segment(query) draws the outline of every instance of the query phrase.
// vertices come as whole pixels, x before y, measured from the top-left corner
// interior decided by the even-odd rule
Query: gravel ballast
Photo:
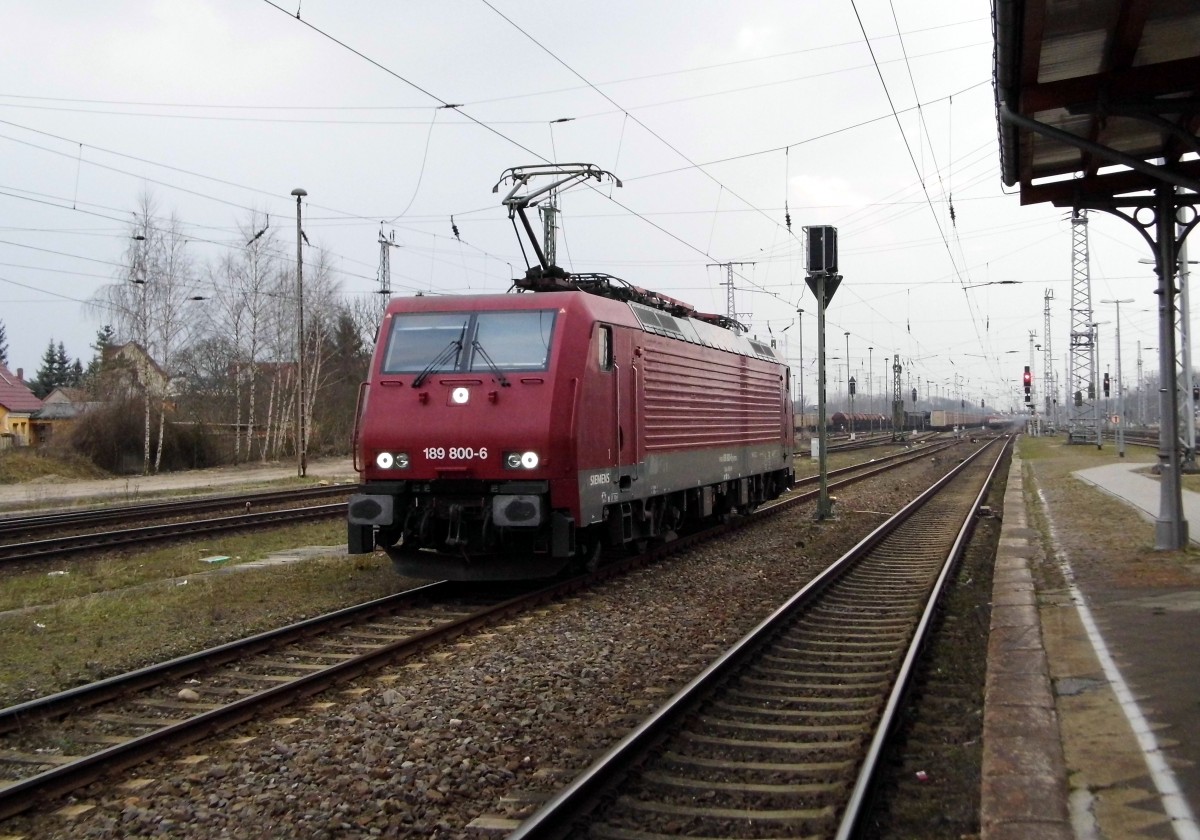
[[[50,838],[174,837],[201,838],[502,837],[468,826],[479,817],[521,819],[616,741],[805,582],[942,473],[951,457],[857,484],[841,492],[835,521],[814,523],[812,506],[803,506],[470,639],[281,713],[276,719],[237,728],[186,753],[171,754],[59,802],[0,824],[0,833]],[[59,812],[70,803],[74,816]]]

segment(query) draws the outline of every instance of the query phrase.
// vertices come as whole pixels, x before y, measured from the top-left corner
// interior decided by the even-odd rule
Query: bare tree
[[[119,341],[135,343],[143,352],[133,372],[136,385],[144,396],[143,473],[149,473],[151,465],[151,414],[156,404],[159,411],[159,438],[155,463],[156,470],[161,462],[162,438],[172,365],[177,355],[191,340],[193,323],[185,317],[185,307],[197,297],[193,263],[185,248],[186,244],[181,222],[173,212],[167,219],[159,217],[153,195],[142,193],[132,222],[123,265],[115,282],[102,288],[87,305],[113,327]]]
[[[284,443],[288,438],[289,426],[295,422],[296,370],[295,360],[297,344],[294,282],[294,268],[284,267],[275,275],[277,294],[275,305],[279,316],[265,322],[263,355],[274,360],[274,364],[263,366],[267,374],[268,403],[264,418],[265,425],[260,456],[264,462],[270,458],[280,458],[285,454]],[[293,432],[291,440],[297,440]]]
[[[148,281],[144,290],[150,300],[151,348],[152,356],[158,359],[167,377],[156,381],[159,412],[158,443],[154,461],[154,472],[158,471],[161,464],[170,379],[174,372],[178,355],[191,342],[196,321],[188,312],[189,303],[203,298],[198,293],[193,261],[186,251],[187,241],[183,234],[182,225],[173,210],[168,219],[159,225],[153,251],[152,282]]]
[[[328,253],[315,246],[305,259],[304,300],[298,301],[295,264],[261,213],[250,213],[241,224],[236,245],[205,269],[206,295],[198,294],[195,263],[189,256],[180,221],[172,214],[163,219],[151,195],[144,193],[133,216],[124,262],[114,282],[101,289],[89,305],[112,330],[112,344],[135,343],[143,352],[130,354],[124,381],[134,395],[143,397],[143,472],[162,467],[170,400],[194,422],[233,426],[233,459],[281,459],[310,444],[323,448],[340,441],[353,418],[354,398],[379,321],[379,302],[374,296],[344,303]],[[303,336],[297,335],[301,303],[305,314]],[[304,370],[304,389],[297,388],[298,371]],[[306,439],[298,438],[301,418]],[[296,404],[302,390],[303,406]]]
[[[379,295],[353,297],[346,302],[344,308],[346,314],[352,321],[358,333],[363,346],[370,348],[374,347],[382,321],[383,313],[386,309],[386,300],[381,310]]]
[[[306,271],[304,287],[305,328],[302,345],[304,356],[303,370],[305,377],[303,414],[304,446],[306,450],[313,436],[314,408],[318,398],[326,385],[327,353],[332,341],[340,310],[336,300],[341,287],[332,277],[332,267],[327,250],[316,248],[315,260],[305,262],[311,267]]]
[[[235,439],[234,458],[241,461],[243,448],[248,459],[255,435],[258,412],[258,386],[261,379],[260,367],[270,322],[279,317],[280,283],[279,249],[275,233],[269,226],[269,218],[253,211],[238,227],[244,244],[224,256],[214,274],[214,310],[220,314],[214,321],[223,336],[236,350],[232,371],[235,395],[234,416]],[[244,446],[241,431],[244,426]],[[243,387],[247,393],[243,400]]]

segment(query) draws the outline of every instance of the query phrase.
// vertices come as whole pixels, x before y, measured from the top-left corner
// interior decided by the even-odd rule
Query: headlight
[[[407,469],[409,465],[409,456],[405,453],[401,453],[379,452],[376,457],[375,462],[378,467],[385,470],[392,469]]]
[[[505,467],[509,469],[526,469],[531,470],[536,468],[540,464],[540,459],[537,453],[532,451],[524,452],[509,452],[505,454],[504,459]]]

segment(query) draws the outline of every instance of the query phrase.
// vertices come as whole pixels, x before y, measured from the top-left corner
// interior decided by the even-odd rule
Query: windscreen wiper
[[[488,366],[498,379],[502,387],[509,387],[510,383],[503,373],[477,339],[472,342],[473,348],[484,360]]]
[[[463,345],[461,333],[459,338],[451,341],[422,371],[413,381],[412,387],[419,387],[434,370],[445,365],[453,358],[456,367]]]

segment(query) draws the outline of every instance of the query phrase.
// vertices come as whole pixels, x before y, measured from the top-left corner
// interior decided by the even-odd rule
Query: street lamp
[[[146,296],[147,283],[146,248],[147,237],[142,234],[133,234],[130,239],[138,243],[136,261],[138,270],[129,278],[138,288],[138,298],[135,329],[137,342],[143,355],[149,359],[149,319]],[[149,387],[150,377],[147,371],[143,370],[139,375],[142,381],[142,393],[144,405],[143,475],[148,475],[150,471],[150,432],[151,416]]]
[[[850,369],[849,340],[850,332],[845,330],[846,346],[846,363],[847,391],[849,411],[849,416],[848,423],[850,431],[850,440],[855,440],[855,420],[853,414],[853,406],[854,384],[850,376]]]
[[[868,414],[873,414],[873,389],[872,385],[873,379],[873,346],[868,346],[869,353],[867,377],[867,386]],[[869,431],[873,431],[873,427],[870,425],[872,421],[868,421],[869,427]]]
[[[804,391],[804,364],[803,341],[803,318],[804,310],[798,307],[797,311],[798,315],[800,352],[800,400],[801,422],[802,426],[807,427],[804,415],[806,409]]]
[[[1145,392],[1143,380],[1143,368],[1142,351],[1153,351],[1157,349],[1156,347],[1143,347],[1140,340],[1137,343],[1137,371],[1138,393],[1138,414],[1140,426],[1144,427],[1148,425],[1145,401]]]
[[[299,477],[306,476],[306,449],[304,411],[304,365],[303,361],[304,337],[302,253],[301,200],[308,194],[303,188],[296,188],[290,194],[296,197],[297,254],[296,290],[297,294],[297,468]]]
[[[1131,303],[1134,299],[1106,299],[1099,302],[1104,303],[1113,303],[1116,307],[1117,374],[1118,408],[1117,443],[1119,457],[1125,457],[1124,438],[1123,428],[1124,424],[1124,407],[1123,396],[1124,392],[1122,376],[1121,333],[1120,307],[1121,303]]]
[[[1093,351],[1092,375],[1093,379],[1091,384],[1093,396],[1094,417],[1097,435],[1096,441],[1098,449],[1102,449],[1103,429],[1099,416],[1100,404],[1100,398],[1098,378],[1098,368],[1100,357],[1100,326],[1110,322],[1089,322],[1088,326],[1092,332],[1093,340],[1092,353]]]

